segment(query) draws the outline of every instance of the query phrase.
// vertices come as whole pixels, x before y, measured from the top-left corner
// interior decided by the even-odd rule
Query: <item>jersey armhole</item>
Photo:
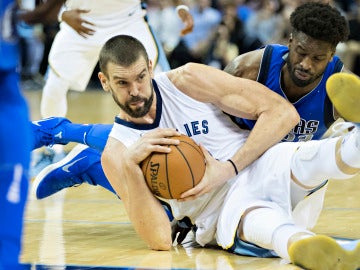
[[[329,128],[336,119],[335,120],[334,112],[334,108],[332,103],[329,98],[327,94],[324,102],[324,122],[327,128]],[[343,62],[339,59],[337,59],[335,64],[334,67],[333,73],[336,73],[341,72],[341,71],[343,67]]]
[[[268,75],[271,59],[273,48],[272,46],[266,46],[264,51],[262,60],[261,61],[259,75],[257,81],[262,84],[265,85]]]

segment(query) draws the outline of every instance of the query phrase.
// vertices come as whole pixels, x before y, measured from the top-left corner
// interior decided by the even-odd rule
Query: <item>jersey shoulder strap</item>
[[[258,77],[258,82],[265,85],[267,80],[269,70],[270,62],[271,64],[272,53],[274,48],[271,46],[266,46],[264,52],[263,57],[261,61],[260,69]]]

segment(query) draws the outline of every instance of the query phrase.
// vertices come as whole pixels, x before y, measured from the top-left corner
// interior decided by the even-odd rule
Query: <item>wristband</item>
[[[188,13],[189,11],[189,7],[185,5],[179,5],[176,7],[176,11],[179,12],[179,10],[183,9],[187,11]]]
[[[230,159],[226,160],[229,161],[232,165],[234,169],[236,175],[238,175],[238,170],[234,162]]]
[[[67,11],[67,9],[65,5],[62,5],[62,6],[59,11],[58,15],[57,19],[58,17],[58,22],[61,23],[62,21],[62,16],[65,11]]]

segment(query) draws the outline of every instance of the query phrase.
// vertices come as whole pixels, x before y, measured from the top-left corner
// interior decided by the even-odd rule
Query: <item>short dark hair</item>
[[[131,65],[137,61],[142,55],[148,63],[149,57],[143,44],[137,39],[131,36],[125,35],[118,35],[109,39],[103,46],[100,52],[99,59],[99,66],[101,71],[108,77],[107,70],[107,64],[110,62],[126,67]]]
[[[329,4],[325,4],[317,2],[309,2],[302,5],[298,6],[290,16],[290,22],[292,29],[294,33],[298,32],[302,32],[311,37],[315,39],[321,40],[329,43],[336,47],[339,42],[343,42],[347,40],[349,35],[349,28],[348,23],[345,17],[341,15],[339,11],[335,8],[330,6]]]

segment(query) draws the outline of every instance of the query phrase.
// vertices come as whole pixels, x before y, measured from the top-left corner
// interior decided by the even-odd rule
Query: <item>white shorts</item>
[[[325,194],[326,185],[310,195],[298,204],[294,210],[292,208],[290,194],[291,171],[290,166],[293,154],[301,143],[280,143],[270,149],[262,156],[245,170],[241,173],[230,189],[222,206],[217,225],[216,236],[216,241],[222,248],[227,249],[233,246],[236,233],[240,219],[245,210],[255,206],[264,206],[274,208],[286,214],[294,223],[307,229],[312,228],[315,224],[321,211]]]
[[[110,20],[101,20],[101,18],[91,19],[85,18],[91,21],[96,25],[96,31],[93,36],[86,38],[81,37],[78,33],[65,23],[61,23],[61,27],[54,40],[49,56],[49,64],[53,71],[60,77],[69,81],[71,90],[84,91],[87,85],[98,60],[99,53],[103,45],[107,40],[116,35],[124,34],[133,36],[141,41],[144,45],[148,53],[149,57],[155,65],[158,63],[159,51],[154,37],[149,26],[144,19],[144,12],[139,5],[138,9],[130,15],[123,16],[118,18],[114,17]]]

